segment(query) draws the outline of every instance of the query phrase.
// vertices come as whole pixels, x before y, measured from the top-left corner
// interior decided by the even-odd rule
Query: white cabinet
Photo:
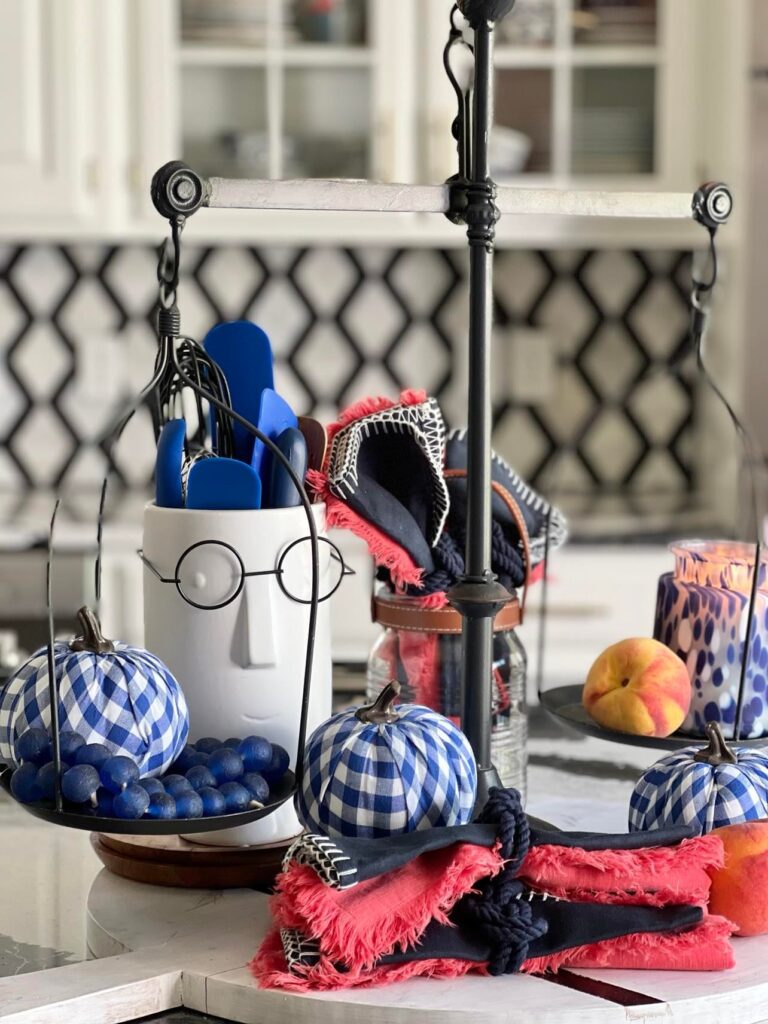
[[[133,125],[135,210],[142,216],[148,214],[147,185],[153,172],[169,159],[183,159],[205,176],[268,178],[334,177],[413,182],[417,177],[414,86],[417,66],[415,21],[416,5],[409,0],[341,0],[329,5],[302,0],[256,0],[249,4],[201,0],[137,0],[129,7],[135,51],[136,92],[139,114]],[[203,231],[225,230],[285,233],[289,237],[313,222],[307,215],[240,215],[205,213]],[[322,236],[328,226],[321,222],[308,228]]]
[[[0,6],[0,215],[5,234],[17,229],[79,228],[95,217],[98,208],[104,169],[100,164],[100,130],[103,121],[101,106],[106,97],[99,75],[105,70],[100,53],[102,19],[96,0],[4,0]]]
[[[694,125],[695,44],[702,29],[693,0],[633,0],[620,4],[591,0],[518,0],[512,14],[497,28],[495,52],[495,127],[490,161],[498,182],[590,187],[684,189],[696,186]],[[448,134],[456,103],[432,52],[427,86],[432,176],[445,176],[456,163]],[[430,36],[436,43],[446,35],[447,9],[442,0],[431,0]]]
[[[4,0],[0,6],[0,235],[7,237],[59,236],[154,237],[163,229],[148,200],[150,177],[167,160],[183,158],[204,174],[259,177],[362,176],[394,181],[441,182],[455,172],[457,161],[450,127],[457,110],[441,63],[452,0],[102,0]],[[498,31],[495,130],[492,159],[497,179],[533,185],[692,189],[706,176],[727,177],[719,166],[730,150],[727,134],[744,110],[722,104],[747,64],[744,0],[520,0]],[[195,236],[239,238],[261,243],[308,241],[463,244],[463,232],[439,217],[224,213],[214,210],[194,219]],[[601,225],[523,222],[507,217],[499,233],[517,244],[555,244],[571,236],[586,246],[599,239]],[[688,244],[681,225],[609,225],[622,245],[667,239]]]

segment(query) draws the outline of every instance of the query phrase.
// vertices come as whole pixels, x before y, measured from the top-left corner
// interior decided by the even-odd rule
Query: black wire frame
[[[768,735],[751,740],[741,737],[747,674],[749,669],[764,546],[762,538],[755,471],[754,446],[751,435],[709,370],[704,358],[703,345],[710,314],[710,300],[717,281],[719,266],[716,242],[717,226],[706,225],[709,236],[710,277],[706,282],[697,279],[695,271],[692,276],[690,337],[698,371],[727,412],[743,450],[748,472],[750,506],[755,534],[755,556],[747,610],[747,625],[740,668],[733,736],[733,743],[745,742],[751,745],[768,745]],[[613,730],[604,729],[591,721],[588,730],[572,715],[563,715],[559,698],[557,705],[548,699],[544,683],[544,671],[548,606],[548,589],[550,546],[548,514],[543,567],[543,574],[537,646],[536,690],[540,706],[560,721],[565,721],[569,727],[599,735],[608,740],[643,746],[643,737],[625,735]],[[694,744],[698,737],[679,734],[680,738]],[[660,746],[655,739],[648,746]]]
[[[180,361],[176,346],[179,341],[198,348],[208,358],[201,346],[191,337],[158,330],[158,350],[152,375],[149,381],[107,432],[102,446],[110,467],[114,448],[139,408],[153,400],[156,389],[171,368],[183,383],[224,417],[243,426],[279,460],[295,487],[306,516],[311,548],[311,574],[310,597],[305,603],[309,610],[301,708],[293,787],[272,807],[235,816],[241,824],[271,812],[298,792],[302,782],[319,603],[320,568],[318,531],[312,504],[303,482],[279,446],[256,426],[233,409],[231,405],[189,375]],[[51,713],[51,733],[54,774],[54,817],[43,810],[32,811],[60,823],[65,817],[61,785],[62,770],[59,707],[60,693],[55,654],[55,630],[52,593],[55,521],[62,501],[59,497],[55,502],[50,524],[46,572],[48,690]],[[160,323],[163,324],[162,311],[178,313],[175,306],[180,256],[180,239],[184,218],[176,218],[171,222],[172,232],[171,246],[175,254],[173,276],[167,276],[168,245],[161,254],[158,278],[160,285]],[[94,572],[96,611],[100,608],[102,589],[102,558],[103,528],[109,477],[109,467],[101,486],[97,528],[97,548]],[[174,822],[141,821],[124,823],[122,831],[149,832],[172,833]],[[221,828],[235,827],[233,815],[221,817]],[[97,829],[104,820],[117,824],[118,819],[89,819]],[[185,832],[194,831],[197,818],[182,825]],[[213,823],[200,818],[201,830],[210,830]]]

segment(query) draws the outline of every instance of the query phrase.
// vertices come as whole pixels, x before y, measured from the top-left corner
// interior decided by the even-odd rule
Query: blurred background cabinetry
[[[0,231],[53,233],[65,228],[123,237],[156,231],[157,221],[147,199],[147,184],[154,170],[168,159],[182,157],[205,174],[250,177],[367,177],[397,181],[442,181],[456,170],[450,127],[456,110],[440,61],[451,5],[449,0],[116,0],[5,0],[0,10],[0,54],[6,101],[0,118],[4,141],[0,149]],[[722,92],[723,65],[706,60],[713,48],[725,53],[740,22],[717,0],[518,0],[515,16],[501,26],[497,46],[496,123],[492,163],[497,179],[532,184],[689,189],[711,174],[727,176],[722,166],[710,166],[706,153],[727,129],[719,118],[705,116]],[[262,216],[258,218],[209,215],[199,230],[212,236],[248,237],[258,222],[261,234],[320,240],[334,229],[356,239],[449,240],[457,234],[449,226],[417,218]],[[549,225],[549,238],[558,238],[558,225]]]

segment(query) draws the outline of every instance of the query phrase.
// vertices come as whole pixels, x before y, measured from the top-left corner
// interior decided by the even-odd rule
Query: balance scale
[[[39,1024],[68,1019],[94,1024],[129,1020],[182,1006],[232,1020],[262,1024],[358,1024],[471,1022],[475,1024],[624,1023],[631,1020],[756,1024],[768,1017],[767,937],[736,942],[737,969],[719,974],[570,969],[548,978],[517,975],[433,981],[420,979],[378,988],[304,996],[259,989],[246,969],[269,925],[268,897],[251,889],[160,889],[102,871],[93,885],[88,902],[88,941],[94,961],[0,981],[0,1024]],[[466,226],[470,253],[468,540],[466,575],[448,596],[463,616],[464,727],[478,762],[479,804],[498,779],[490,760],[491,652],[493,618],[511,596],[497,584],[490,568],[491,426],[490,373],[493,250],[498,216],[549,216],[696,220],[712,234],[731,216],[732,198],[727,186],[709,182],[693,194],[555,190],[495,186],[489,173],[488,147],[491,125],[494,24],[510,11],[515,0],[459,0],[451,15],[451,31],[445,64],[458,98],[459,114],[453,127],[459,150],[459,173],[446,184],[422,186],[334,180],[270,181],[205,178],[178,161],[162,167],[152,181],[154,205],[176,230],[200,208],[439,214]],[[474,81],[472,91],[461,88],[450,68],[451,48],[466,45],[454,19],[461,12],[474,30]]]

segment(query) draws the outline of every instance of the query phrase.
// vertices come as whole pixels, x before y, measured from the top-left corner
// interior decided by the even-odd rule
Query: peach
[[[740,936],[752,936],[768,933],[768,820],[759,820],[730,825],[714,830],[712,834],[719,836],[725,846],[725,862],[722,868],[711,872],[712,886],[709,907],[711,913],[725,917],[736,925]]]
[[[666,737],[678,729],[687,715],[692,697],[691,683],[685,663],[672,651],[658,641],[648,638],[630,638],[608,647],[597,659],[589,671],[583,692],[583,705],[591,717],[605,728],[643,736]]]

